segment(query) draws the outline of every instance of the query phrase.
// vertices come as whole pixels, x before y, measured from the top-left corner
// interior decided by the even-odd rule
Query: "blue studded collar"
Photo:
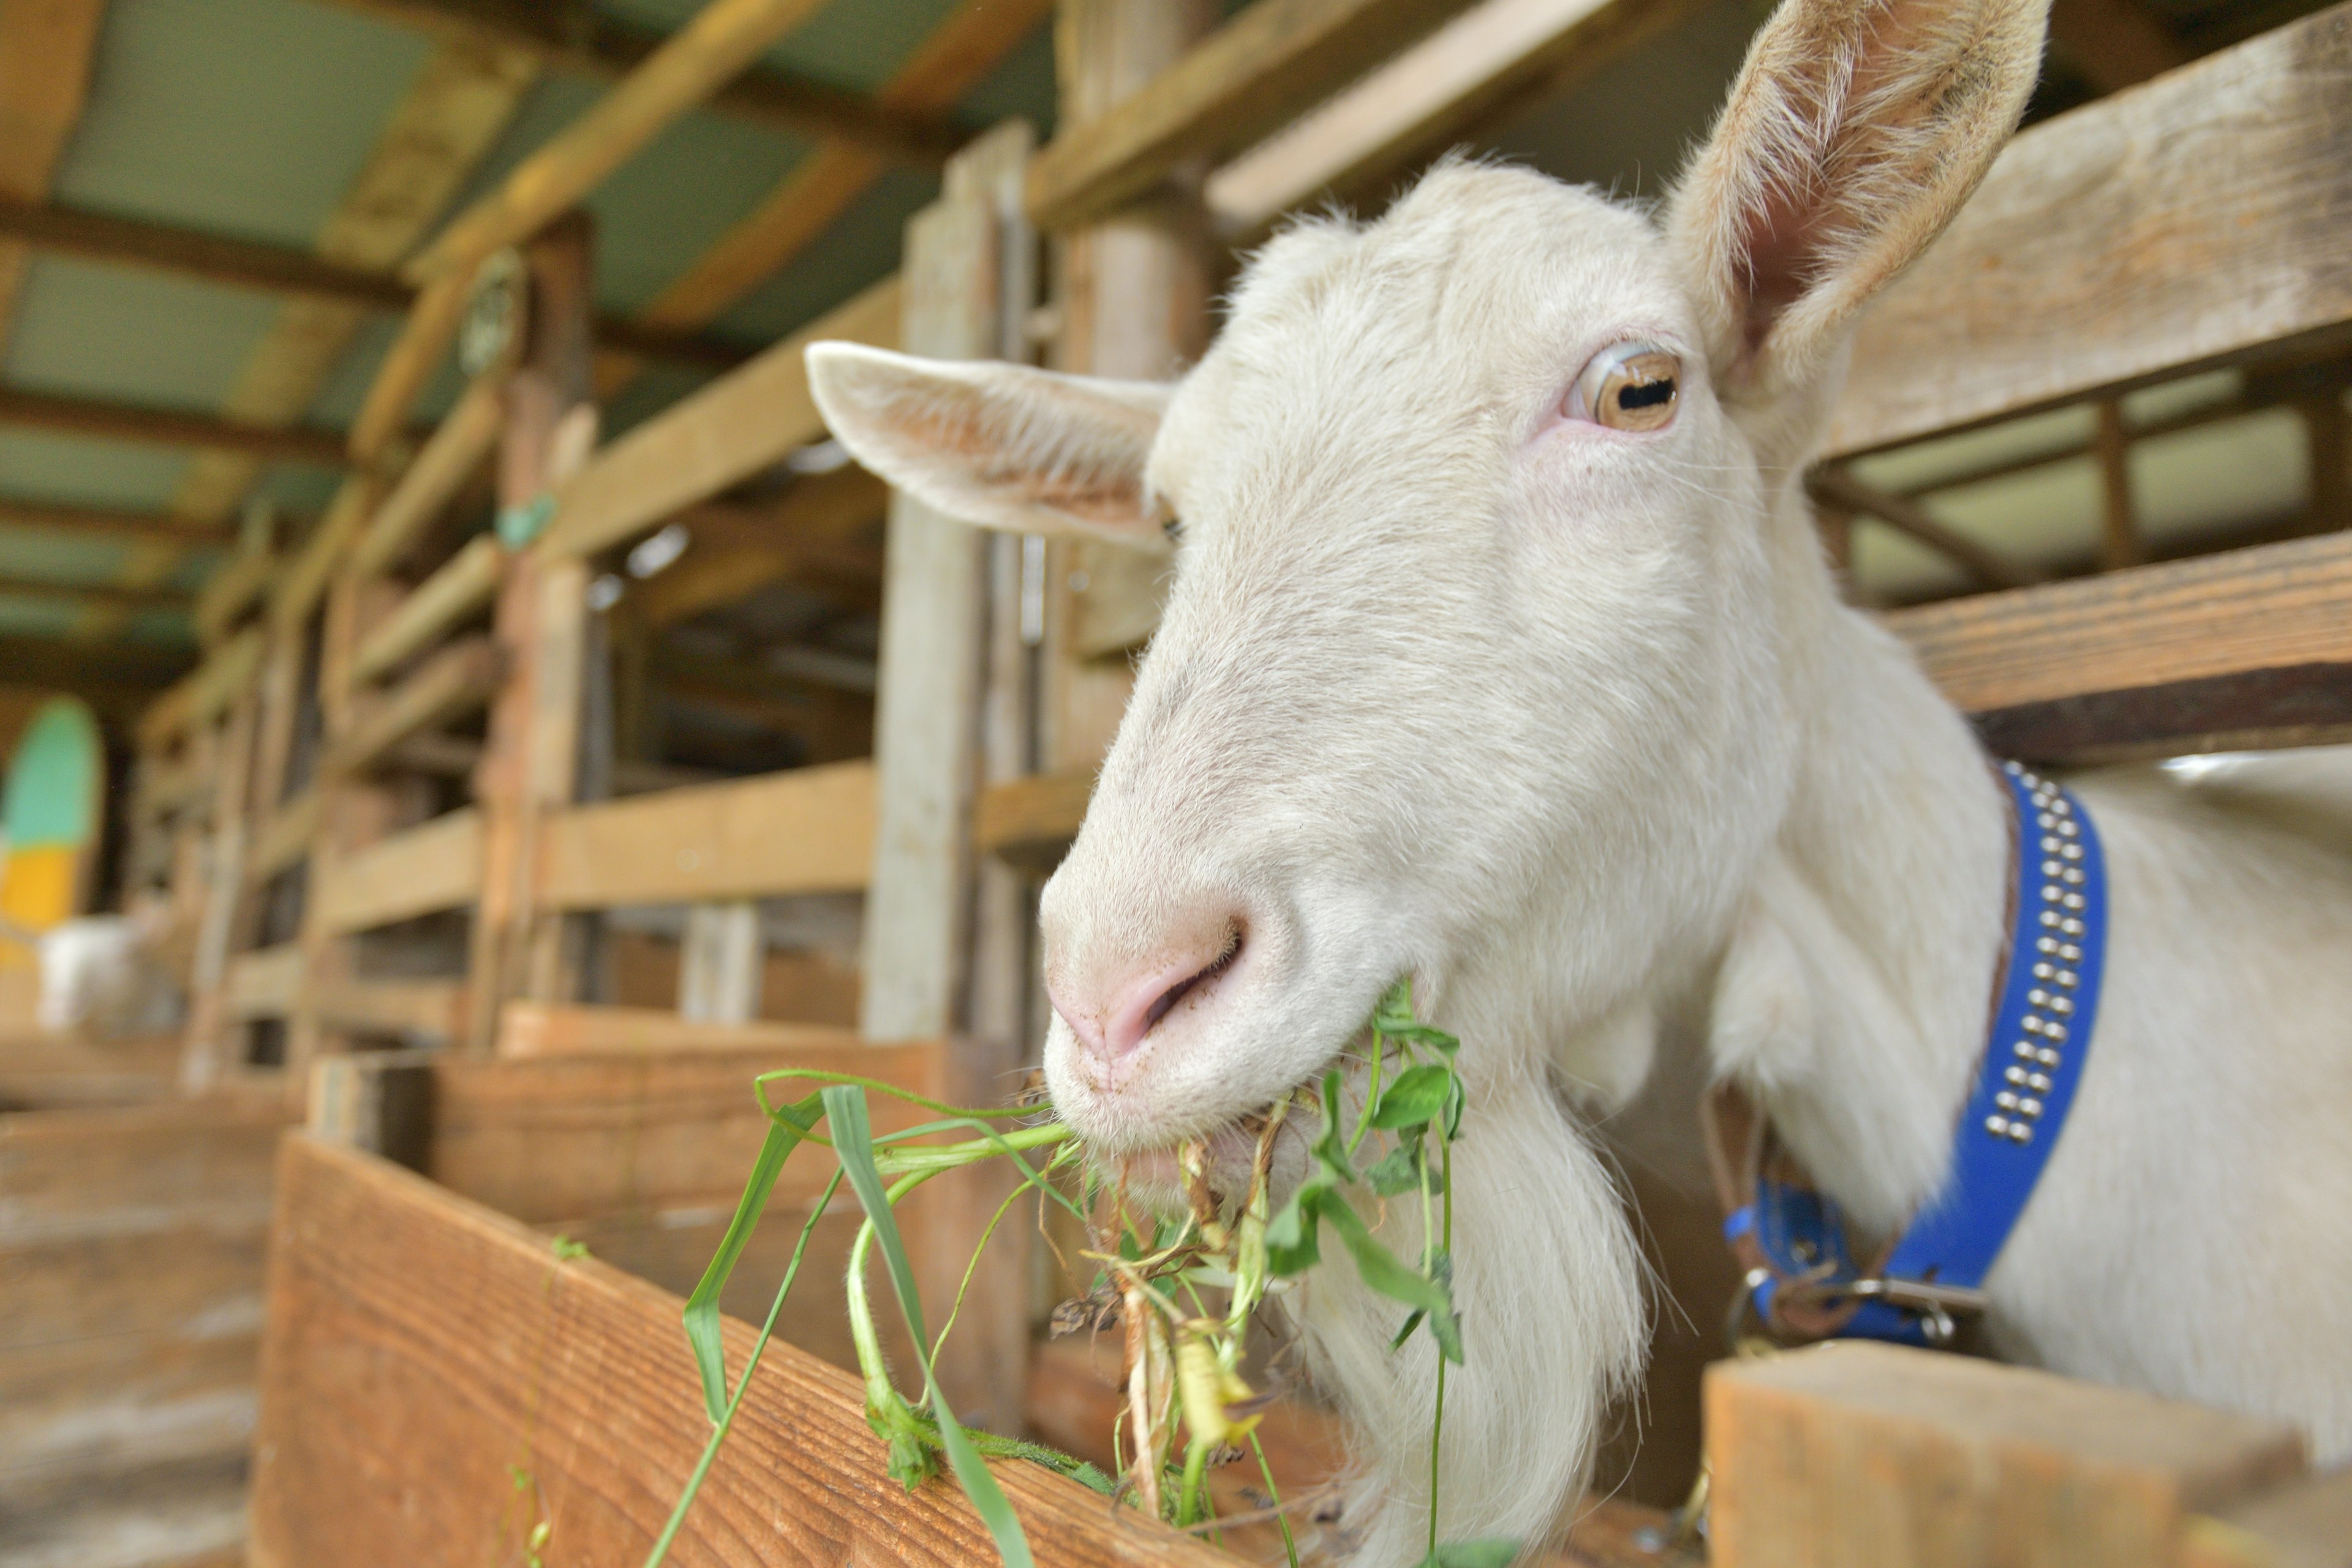
[[[1937,1345],[1953,1335],[1953,1314],[1982,1309],[1982,1285],[2029,1200],[2073,1104],[2096,1016],[2106,931],[2106,885],[2100,842],[2088,813],[2066,788],[2010,762],[2000,771],[2015,811],[2017,862],[2012,887],[2013,921],[1988,1046],[1958,1130],[1947,1178],[1873,1269],[1855,1267],[1837,1205],[1812,1187],[1773,1138],[1761,1115],[1733,1090],[1719,1091],[1707,1106],[1708,1142],[1728,1212],[1724,1232],[1748,1271],[1742,1302],[1781,1337],[1801,1340],[1853,1336]]]

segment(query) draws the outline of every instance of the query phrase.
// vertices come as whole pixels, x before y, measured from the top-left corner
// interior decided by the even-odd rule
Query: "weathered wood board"
[[[803,768],[738,781],[696,785],[555,812],[540,827],[538,898],[549,909],[592,909],[635,903],[688,902],[861,889],[871,875],[875,828],[875,771],[869,763],[853,762]]]
[[[709,1435],[698,1380],[678,1323],[679,1300],[595,1260],[559,1260],[544,1237],[379,1160],[296,1135],[282,1152],[256,1462],[255,1568],[300,1568],[328,1561],[352,1568],[516,1559],[542,1521],[546,1561],[623,1564],[641,1562]],[[967,1565],[993,1560],[985,1531],[958,1493],[936,1481],[910,1495],[887,1478],[855,1378],[789,1346],[774,1344],[669,1559],[677,1565],[845,1563]],[[1074,1568],[1096,1564],[1209,1564],[1230,1561],[1031,1466],[997,1468],[1041,1562]],[[725,1336],[730,1366],[743,1363],[753,1331],[730,1321]]]

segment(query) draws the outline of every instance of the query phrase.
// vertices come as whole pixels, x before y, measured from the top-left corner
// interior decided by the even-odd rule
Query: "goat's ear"
[[[1070,376],[1005,363],[929,361],[852,343],[831,342],[810,345],[805,359],[815,402],[834,434],[866,468],[944,514],[990,528],[1164,548],[1164,511],[1144,488],[1145,466],[1171,391],[1170,385]]]
[[[1699,308],[1718,383],[1733,401],[1770,398],[1805,386],[1831,365],[1859,308],[1934,240],[1979,181],[2018,121],[2039,71],[2050,0],[1786,0],[1757,37],[1716,130],[1675,191],[1667,225],[1679,266]]]

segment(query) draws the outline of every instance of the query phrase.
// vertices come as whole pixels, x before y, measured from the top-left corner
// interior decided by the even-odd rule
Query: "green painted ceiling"
[[[314,0],[111,0],[95,66],[89,102],[55,181],[59,203],[152,221],[307,247],[341,199],[431,50],[427,37]],[[257,294],[43,254],[33,259],[0,360],[0,380],[13,387],[120,403],[215,410],[277,314],[278,301]],[[587,202],[598,224],[598,303],[614,312],[641,309],[767,195],[812,148],[803,139],[706,112],[678,121],[605,182]],[[881,179],[810,251],[723,316],[715,331],[754,346],[786,334],[895,268],[903,221],[936,192],[929,176],[897,171]],[[167,506],[190,458],[173,449],[0,428],[0,498],[149,510]],[[834,0],[768,53],[774,65],[858,91],[878,88],[963,0]],[[540,82],[451,210],[485,191],[596,101],[603,82],[553,74]],[[0,527],[0,576],[94,586],[115,580],[131,553],[119,542]],[[975,127],[1017,112],[1051,125],[1051,41],[1043,26],[959,108]],[[353,415],[395,330],[389,317],[370,323],[315,401],[313,421],[340,427]],[[608,413],[608,428],[625,427],[694,387],[698,377],[662,369],[642,377]],[[335,482],[329,471],[278,464],[259,491],[297,510],[317,510]],[[55,635],[72,622],[71,607],[0,593],[0,631]],[[668,31],[696,12],[698,0],[609,0],[600,7],[617,18]],[[135,616],[126,636],[185,639],[185,619],[173,612]],[[184,561],[167,585],[194,588],[222,558],[208,550]],[[456,371],[446,365],[427,398],[428,415],[456,395]]]

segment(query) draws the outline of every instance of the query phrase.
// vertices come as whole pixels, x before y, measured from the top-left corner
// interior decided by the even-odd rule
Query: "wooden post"
[[[573,803],[578,786],[583,664],[587,639],[587,563],[576,558],[553,559],[526,546],[535,525],[543,526],[553,488],[584,461],[594,435],[590,398],[592,229],[583,214],[551,226],[528,249],[527,335],[520,367],[508,383],[499,468],[500,522],[512,537],[495,612],[496,637],[507,654],[507,676],[492,705],[477,790],[485,816],[482,891],[473,921],[467,1041],[485,1053],[494,1045],[499,1007],[510,995],[568,1001],[578,987],[583,921],[534,908],[535,850],[541,813]]]
[[[678,1013],[692,1021],[739,1024],[757,1019],[761,1007],[765,951],[757,901],[746,900],[689,906],[681,943]]]
[[[2311,519],[2315,531],[2352,528],[2352,416],[2347,416],[2341,386],[2328,386],[2319,395],[2297,405],[2305,426],[2310,477]]]
[[[876,1043],[961,1034],[950,1059],[951,1094],[980,1102],[1002,1102],[1023,1064],[1026,1040],[1016,1031],[970,1034],[976,911],[991,919],[986,951],[996,963],[1008,942],[1003,921],[1026,922],[1020,889],[981,876],[970,839],[982,738],[982,698],[990,680],[992,541],[977,530],[894,494],[889,515],[876,740],[880,781],[875,868],[866,897],[862,1034]],[[1019,191],[1034,133],[1017,121],[983,136],[947,166],[941,199],[909,221],[905,258],[901,342],[908,351],[945,358],[995,358],[1021,345],[1009,332],[1027,316],[1034,238],[1020,217]],[[942,1372],[952,1405],[998,1431],[1019,1429],[1029,1325],[1025,1226],[1005,1226],[973,1279],[958,1332],[973,1338]],[[1012,1188],[998,1173],[975,1172],[943,1184],[920,1211],[919,1262],[929,1297],[950,1300],[989,1216]],[[999,975],[992,994],[1021,980]]]
[[[263,698],[257,681],[236,698],[224,724],[215,774],[210,831],[204,849],[206,872],[199,901],[183,1054],[183,1083],[200,1089],[218,1078],[222,1065],[219,1050],[226,972],[242,899],[246,853],[254,809],[254,773]]]
[[[2304,1467],[2303,1439],[2290,1426],[1959,1356],[1852,1341],[1761,1360],[1717,1363],[1705,1383],[1706,1444],[1712,1479],[1710,1540],[1713,1568],[2144,1568],[2174,1563],[2192,1514],[2210,1512],[2292,1479]]]
[[[1108,219],[1065,234],[1056,241],[1055,365],[1066,371],[1124,378],[1167,381],[1198,358],[1207,342],[1214,250],[1196,168]],[[1046,770],[1092,769],[1107,752],[1133,686],[1129,653],[1156,626],[1163,561],[1107,543],[1057,545],[1050,564],[1044,738]],[[1061,115],[1069,127],[1102,116],[1149,83],[1223,21],[1223,9],[1212,0],[1064,0],[1055,35]]]
[[[2140,563],[2146,555],[2137,524],[2129,461],[2129,437],[2120,399],[2109,398],[2097,403],[2094,448],[2102,475],[2102,545],[2100,558],[2102,570],[2115,570]]]

